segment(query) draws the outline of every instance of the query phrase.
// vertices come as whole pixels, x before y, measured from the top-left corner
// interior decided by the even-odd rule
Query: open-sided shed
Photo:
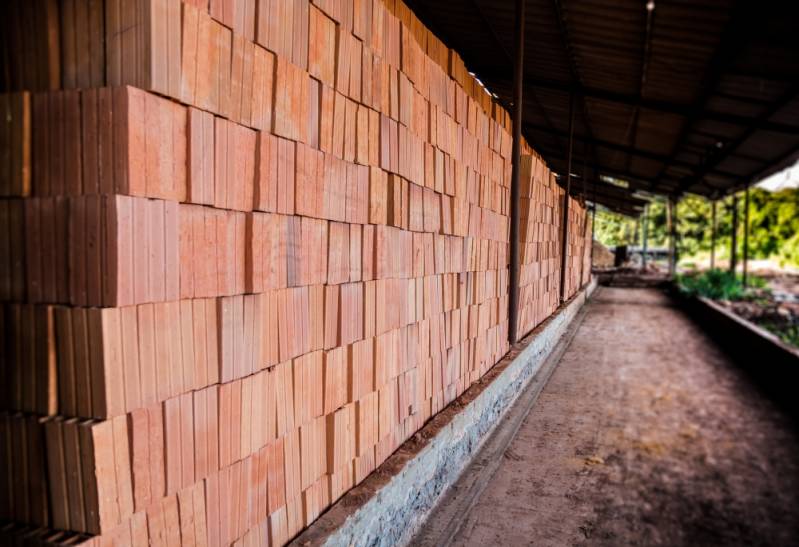
[[[799,158],[799,41],[796,34],[799,9],[794,2],[627,0],[528,0],[524,3],[523,91],[522,134],[557,172],[566,173],[569,156],[569,136],[573,132],[572,189],[619,212],[640,213],[640,204],[625,198],[639,189],[675,197],[688,191],[715,199],[754,183]],[[409,5],[435,33],[460,52],[468,68],[508,107],[513,101],[515,30],[519,19],[517,0],[412,0]],[[606,190],[603,175],[628,181],[630,187],[622,193]]]

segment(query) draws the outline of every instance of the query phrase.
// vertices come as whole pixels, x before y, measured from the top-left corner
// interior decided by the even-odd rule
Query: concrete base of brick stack
[[[795,416],[785,411],[747,370],[749,357],[731,349],[729,339],[714,341],[666,293],[651,289],[601,287],[583,309],[557,365],[531,410],[524,404],[529,387],[474,458],[488,463],[475,481],[473,464],[461,476],[442,500],[410,542],[415,547],[510,545],[571,545],[596,547],[626,545],[799,545],[799,431]]]
[[[472,461],[478,451],[517,401],[526,396],[531,405],[556,366],[558,350],[567,345],[567,334],[596,288],[596,278],[592,280],[548,319],[531,332],[477,383],[435,417],[362,483],[350,491],[291,544],[296,545],[358,546],[363,545],[404,545],[413,537],[436,504]]]

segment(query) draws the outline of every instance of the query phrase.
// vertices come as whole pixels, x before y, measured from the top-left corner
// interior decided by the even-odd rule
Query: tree
[[[774,258],[785,264],[799,265],[799,188],[771,192],[758,188],[751,188],[750,193],[749,215],[750,219],[749,258]],[[684,259],[689,260],[709,254],[712,242],[712,225],[711,202],[703,197],[689,194],[680,199],[677,206],[677,227],[680,255]],[[601,209],[597,211],[595,238],[608,247],[623,244],[638,245],[642,243],[637,236],[636,219]],[[648,205],[648,244],[650,248],[666,247],[668,243],[666,200],[657,197]],[[720,257],[729,257],[732,234],[732,196],[717,201],[716,255]],[[739,194],[738,207],[739,218],[738,233],[738,252],[742,254],[745,212],[745,201]]]

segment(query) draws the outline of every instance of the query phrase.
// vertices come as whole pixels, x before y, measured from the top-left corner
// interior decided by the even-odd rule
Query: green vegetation
[[[799,188],[786,189],[773,193],[754,187],[750,192],[750,234],[749,241],[750,259],[774,258],[783,265],[799,266]],[[687,195],[677,205],[679,252],[682,262],[705,258],[710,254],[711,240],[711,202],[699,196]],[[597,211],[596,238],[608,247],[623,244],[642,245],[641,221],[606,211]],[[729,258],[732,232],[732,197],[717,201],[717,226],[716,256],[721,259]],[[666,223],[666,203],[662,200],[655,200],[648,207],[648,244],[650,248],[668,246]],[[739,215],[738,238],[738,251],[740,257],[743,249],[744,215],[745,203],[741,192],[738,201]]]
[[[778,304],[771,299],[771,292],[765,279],[754,276],[749,276],[749,288],[744,288],[741,275],[732,275],[728,270],[713,269],[705,271],[676,275],[677,288],[684,294],[691,296],[702,296],[714,300],[737,301],[748,301],[744,306],[729,306],[732,311],[766,329],[788,344],[799,347],[799,317],[781,313]],[[752,315],[745,310],[760,310]]]
[[[799,347],[799,317],[774,300],[765,280],[752,275],[748,277],[749,287],[744,289],[741,274],[732,274],[727,269],[695,270],[698,263],[707,264],[711,249],[712,225],[711,202],[698,196],[688,195],[680,200],[677,207],[678,250],[681,270],[689,272],[677,276],[677,286],[684,294],[728,301],[725,305],[736,313],[772,332],[786,343]],[[773,193],[754,187],[750,192],[749,215],[749,258],[754,259],[771,259],[783,266],[799,267],[799,189],[786,189]],[[638,246],[642,245],[642,219],[635,219],[601,210],[596,215],[595,237],[604,245],[613,246],[624,244]],[[732,235],[732,196],[717,201],[716,259],[726,262],[729,258]],[[666,201],[659,198],[648,205],[648,244],[650,248],[668,248]],[[745,211],[744,195],[740,192],[738,202],[738,258],[742,261]]]
[[[677,283],[680,290],[684,293],[691,296],[702,296],[716,300],[743,300],[749,298],[752,294],[744,287],[741,275],[735,275],[727,270],[713,269],[699,273],[681,274],[677,276]],[[766,280],[755,276],[749,276],[748,282],[751,288],[762,289],[766,287]]]
[[[765,322],[760,325],[774,334],[784,342],[787,344],[799,347],[799,325],[790,325],[786,326],[775,323]]]

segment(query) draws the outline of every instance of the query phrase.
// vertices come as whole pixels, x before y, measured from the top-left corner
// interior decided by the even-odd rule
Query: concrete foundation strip
[[[493,478],[501,464],[505,452],[533,407],[542,391],[545,387],[575,335],[588,309],[583,306],[571,322],[554,349],[544,360],[538,372],[534,374],[522,392],[495,426],[471,461],[452,486],[441,496],[430,519],[426,520],[419,531],[412,539],[412,545],[417,546],[447,547],[455,540],[467,518],[483,491]]]
[[[448,545],[457,533],[464,517],[495,472],[506,446],[513,438],[556,366],[582,318],[581,309],[596,288],[596,282],[593,278],[587,286],[533,331],[481,380],[435,417],[362,483],[348,492],[310,527],[293,541],[293,545],[355,546],[386,546],[405,545],[413,539],[414,544],[431,545]],[[435,522],[425,523],[425,519],[440,502],[441,512]],[[463,476],[458,492],[449,488]],[[480,449],[481,458],[474,460]]]

